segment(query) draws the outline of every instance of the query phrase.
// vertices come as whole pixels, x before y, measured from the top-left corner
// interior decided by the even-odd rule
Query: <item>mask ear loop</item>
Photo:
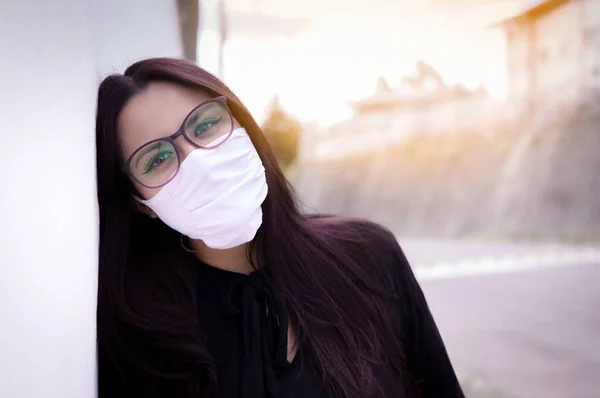
[[[188,248],[184,245],[184,236],[182,233],[180,239],[181,246],[184,250],[190,253],[195,253],[195,251]]]

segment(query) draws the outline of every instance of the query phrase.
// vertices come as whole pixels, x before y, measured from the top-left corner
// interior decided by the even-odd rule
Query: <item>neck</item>
[[[190,248],[194,251],[197,258],[208,265],[228,271],[245,274],[250,274],[254,269],[248,256],[248,243],[228,249],[218,249],[210,248],[202,240],[189,239]]]

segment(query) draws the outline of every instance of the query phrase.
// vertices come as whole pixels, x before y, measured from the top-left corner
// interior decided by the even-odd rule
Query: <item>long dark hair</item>
[[[215,369],[203,340],[195,309],[194,260],[179,247],[179,235],[159,220],[151,219],[136,211],[132,205],[133,185],[123,172],[117,128],[118,116],[129,100],[153,81],[167,81],[203,90],[214,96],[225,96],[233,115],[248,132],[264,164],[269,191],[263,206],[263,223],[251,245],[258,266],[269,265],[264,269],[285,295],[297,341],[318,374],[322,388],[332,396],[347,398],[377,396],[380,387],[374,370],[383,363],[395,370],[399,380],[403,380],[404,364],[402,341],[386,310],[385,292],[380,275],[374,268],[376,261],[366,248],[369,238],[364,227],[335,218],[305,217],[299,210],[292,190],[277,164],[258,125],[243,104],[225,84],[191,62],[167,58],[142,60],[130,66],[124,73],[106,77],[99,87],[96,129],[98,194],[100,222],[98,320],[99,378],[100,396],[118,396],[126,391],[111,391],[112,381],[125,379],[146,397],[197,397],[209,395],[217,385]]]

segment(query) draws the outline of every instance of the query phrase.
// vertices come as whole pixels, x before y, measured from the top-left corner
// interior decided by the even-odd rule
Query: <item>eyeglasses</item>
[[[148,188],[159,188],[170,182],[178,173],[181,162],[181,156],[174,141],[181,135],[196,148],[213,149],[221,145],[231,136],[233,129],[233,117],[227,105],[226,97],[218,97],[202,103],[196,107],[187,115],[179,129],[170,136],[153,140],[139,147],[128,159],[125,164],[126,172],[141,185]]]

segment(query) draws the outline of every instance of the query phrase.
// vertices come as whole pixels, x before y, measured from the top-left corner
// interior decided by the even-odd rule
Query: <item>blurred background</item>
[[[600,116],[600,0],[351,0],[90,0],[0,1],[0,133],[9,151],[0,159],[2,185],[0,199],[0,316],[9,326],[0,329],[0,370],[0,397],[93,397],[95,393],[95,304],[97,225],[95,195],[94,120],[96,87],[101,78],[147,56],[187,57],[222,78],[238,95],[259,121],[306,211],[370,218],[394,230],[420,281],[468,398],[600,398]]]

